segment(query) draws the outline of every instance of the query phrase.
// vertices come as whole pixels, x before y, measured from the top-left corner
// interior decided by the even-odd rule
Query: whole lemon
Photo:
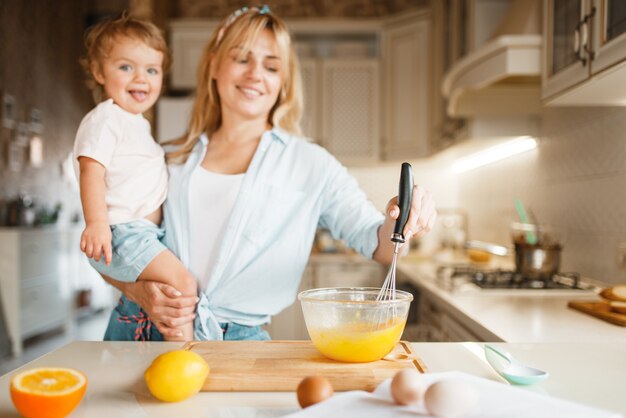
[[[209,366],[205,360],[198,354],[187,350],[175,350],[160,355],[156,358],[144,373],[144,377],[149,390],[157,399],[167,402],[177,402],[186,399],[199,392],[205,380],[209,373]]]

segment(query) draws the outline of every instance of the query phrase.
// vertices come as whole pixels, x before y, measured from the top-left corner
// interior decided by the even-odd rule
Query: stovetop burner
[[[456,267],[452,273],[452,277],[461,276],[468,276],[471,282],[481,288],[486,289],[556,289],[588,290],[586,286],[582,286],[580,280],[580,274],[573,272],[568,272],[558,273],[550,278],[544,279],[530,279],[517,272],[509,270],[493,270],[489,271],[477,269],[472,267]]]

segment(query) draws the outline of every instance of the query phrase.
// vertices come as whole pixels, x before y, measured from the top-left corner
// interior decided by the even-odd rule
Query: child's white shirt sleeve
[[[78,159],[80,156],[88,157],[100,163],[106,168],[110,166],[118,139],[121,135],[121,124],[109,107],[102,107],[85,118],[77,133],[74,151],[74,158]]]

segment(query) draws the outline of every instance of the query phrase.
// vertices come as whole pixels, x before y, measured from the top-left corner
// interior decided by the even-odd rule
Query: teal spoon
[[[508,381],[515,384],[522,385],[530,385],[543,380],[549,377],[549,373],[545,371],[524,365],[520,363],[512,357],[510,353],[500,348],[486,344],[484,345],[485,355],[487,360],[494,370]]]
[[[530,224],[530,222],[523,205],[520,199],[515,199],[514,203],[519,216],[523,224]],[[526,242],[531,245],[536,245],[538,241],[536,233],[533,231],[529,230],[525,232],[526,236]]]

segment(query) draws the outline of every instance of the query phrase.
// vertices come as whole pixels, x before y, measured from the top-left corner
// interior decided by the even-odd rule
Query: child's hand
[[[87,256],[99,262],[102,255],[107,265],[110,265],[112,258],[112,249],[111,244],[112,236],[110,226],[104,222],[97,222],[93,223],[88,223],[81,237],[80,248]]]

